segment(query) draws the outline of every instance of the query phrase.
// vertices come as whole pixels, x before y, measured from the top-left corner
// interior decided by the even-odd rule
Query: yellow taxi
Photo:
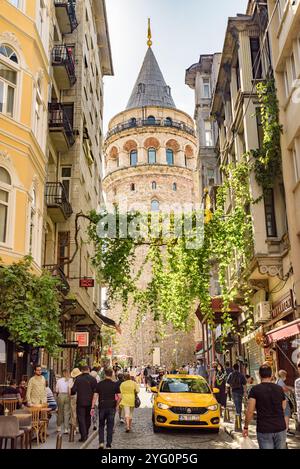
[[[154,394],[153,405],[153,414],[152,419],[154,432],[158,432],[161,428],[196,428],[209,429],[211,432],[218,433],[220,425],[220,407],[214,395],[220,391],[216,389],[211,390],[205,379],[199,376],[177,374],[179,375],[166,375],[157,387],[152,387],[151,390]]]

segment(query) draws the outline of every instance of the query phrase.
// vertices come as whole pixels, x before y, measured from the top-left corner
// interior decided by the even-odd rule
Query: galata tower
[[[128,103],[126,109],[111,119],[105,142],[105,176],[103,184],[107,204],[121,205],[127,204],[128,210],[161,211],[164,206],[169,208],[194,204],[199,201],[196,139],[193,119],[186,113],[177,109],[172,97],[170,88],[166,83],[152,49],[151,32],[149,26],[148,41],[148,49]],[[117,336],[117,341],[113,348],[113,355],[121,359],[121,356],[131,357],[133,365],[155,365],[178,366],[194,360],[195,342],[193,333],[186,334],[175,332],[170,325],[167,329],[167,336],[162,339],[155,339],[156,325],[150,315],[144,319],[138,330],[134,328],[136,313],[133,308],[130,312],[127,320],[121,324],[122,334]],[[121,313],[121,306],[113,303],[113,299],[109,299],[111,306],[110,316],[118,323]],[[138,271],[139,265],[145,257],[145,248],[140,248],[134,270]],[[139,281],[148,284],[149,276],[147,269]]]

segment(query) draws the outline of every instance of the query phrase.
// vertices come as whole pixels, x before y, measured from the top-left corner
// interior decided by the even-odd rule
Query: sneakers
[[[64,432],[64,434],[69,434],[69,430],[65,429]]]
[[[99,443],[98,449],[100,450],[104,449],[104,443]]]
[[[120,423],[122,424],[126,423],[125,422],[124,418],[120,418]]]

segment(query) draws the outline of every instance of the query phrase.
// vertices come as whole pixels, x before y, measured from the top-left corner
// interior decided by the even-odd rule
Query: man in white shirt
[[[69,430],[70,420],[70,390],[72,383],[72,381],[69,375],[69,371],[65,369],[62,373],[63,377],[58,380],[56,384],[57,402],[58,407],[57,424],[57,431],[61,433],[61,425],[64,424],[64,433],[67,434]]]

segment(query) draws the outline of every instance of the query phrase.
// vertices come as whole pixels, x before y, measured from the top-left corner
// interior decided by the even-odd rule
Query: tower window
[[[151,205],[151,211],[154,212],[158,212],[159,210],[159,201],[155,200],[152,200]]]
[[[136,127],[136,118],[131,118],[129,123],[130,127]]]
[[[148,164],[156,164],[156,152],[155,148],[149,148],[148,151]]]
[[[177,183],[173,183],[173,191],[177,191]]]
[[[131,185],[131,191],[135,191],[135,185],[133,182]]]
[[[203,81],[203,94],[204,98],[209,98],[211,97],[210,82],[209,78],[204,78]]]
[[[138,86],[138,93],[145,93],[145,84],[143,83],[139,83]]]
[[[148,126],[149,125],[155,125],[156,121],[154,116],[149,116],[147,119]]]
[[[166,154],[167,164],[170,165],[174,165],[174,154],[173,150],[169,149],[166,150]]]
[[[132,152],[131,150],[130,157],[130,166],[136,166],[137,164],[137,160],[138,158],[137,159],[138,154],[137,156],[137,152],[138,151],[134,150]]]
[[[155,190],[157,189],[157,184],[154,180],[152,183],[152,189]]]
[[[170,117],[167,117],[164,122],[164,125],[167,126],[172,126],[173,121],[172,120]]]

